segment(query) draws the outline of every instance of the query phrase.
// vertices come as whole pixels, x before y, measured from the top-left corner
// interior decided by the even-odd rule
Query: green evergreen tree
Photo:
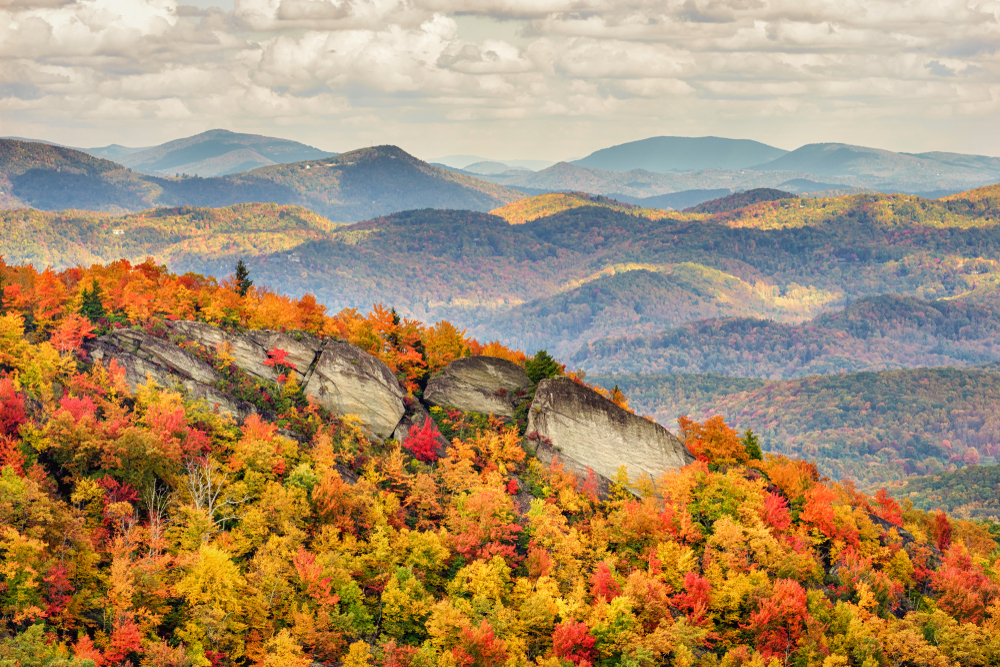
[[[6,315],[5,290],[3,278],[3,275],[4,274],[0,273],[0,316]]]
[[[763,460],[763,455],[760,447],[758,438],[751,429],[747,429],[745,434],[741,441],[750,460]]]
[[[95,277],[90,290],[84,289],[82,293],[82,302],[79,310],[80,314],[95,323],[99,320],[106,317],[106,312],[103,305],[102,294],[102,289]]]
[[[558,363],[548,354],[546,350],[539,350],[532,359],[525,364],[525,370],[532,383],[536,384],[543,379],[555,377],[562,374],[562,369]]]
[[[245,297],[249,290],[253,286],[253,282],[249,276],[249,271],[241,258],[237,263],[235,271],[236,290],[239,295]]]

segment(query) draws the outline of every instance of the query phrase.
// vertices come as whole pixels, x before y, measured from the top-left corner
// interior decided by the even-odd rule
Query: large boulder
[[[529,413],[528,438],[543,445],[537,450],[541,458],[560,457],[569,469],[581,474],[588,468],[606,479],[613,479],[619,467],[624,465],[633,481],[644,472],[655,479],[665,472],[685,466],[694,460],[681,441],[663,427],[623,409],[594,391],[567,378],[543,379],[539,384]]]
[[[125,371],[125,378],[133,391],[150,380],[165,388],[172,389],[176,388],[183,389],[192,400],[204,400],[214,410],[231,414],[240,421],[257,411],[252,404],[232,397],[217,389],[215,385],[219,377],[212,367],[178,347],[160,339],[135,330],[120,330],[88,343],[89,354],[95,360],[107,363],[114,358]]]
[[[403,399],[405,395],[397,379],[384,363],[359,348],[344,341],[333,340],[325,342],[318,360],[304,388],[305,393],[315,398],[318,403],[339,414],[354,414],[378,436],[384,438],[391,435],[406,411]]]
[[[457,358],[447,366],[442,373],[429,379],[423,398],[432,405],[454,407],[461,410],[512,417],[520,393],[530,388],[530,381],[522,367],[508,360],[484,356]]]
[[[272,366],[265,365],[268,359],[268,352],[275,349],[282,349],[287,353],[286,361],[293,366],[300,380],[304,380],[313,366],[323,346],[324,342],[310,335],[301,333],[294,335],[282,332],[263,330],[254,330],[243,332],[228,331],[207,323],[192,321],[176,321],[171,326],[172,330],[190,340],[217,351],[222,345],[226,346],[236,365],[249,374],[260,379],[275,381],[279,375]]]
[[[178,321],[171,324],[172,334],[215,350],[225,344],[236,366],[257,379],[276,381],[278,375],[272,366],[265,365],[270,350],[281,349],[287,353],[286,362],[292,364],[304,391],[319,404],[340,415],[354,415],[377,436],[384,438],[392,435],[405,412],[404,393],[397,379],[384,363],[359,348],[343,341],[318,339],[310,335],[261,330],[242,332],[229,331],[201,322]],[[126,378],[134,388],[150,377],[163,387],[181,386],[191,398],[202,399],[241,420],[256,410],[252,405],[228,396],[217,388],[223,384],[214,368],[169,340],[152,336],[137,330],[119,330],[89,343],[88,348],[95,359],[117,359],[126,370]]]

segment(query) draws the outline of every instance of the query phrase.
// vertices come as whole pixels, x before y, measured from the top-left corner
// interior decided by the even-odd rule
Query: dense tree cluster
[[[1000,581],[996,574],[997,544],[983,526],[898,504],[882,491],[871,497],[821,478],[814,465],[778,456],[757,457],[749,434],[742,437],[720,419],[685,422],[682,434],[698,462],[656,480],[620,472],[605,499],[559,464],[543,465],[525,450],[518,427],[485,416],[438,409],[401,443],[370,438],[354,423],[299,400],[275,401],[276,419],[249,416],[242,424],[170,389],[148,383],[131,392],[117,363],[91,363],[81,343],[104,327],[136,323],[154,332],[165,317],[197,317],[236,327],[276,324],[314,332],[336,331],[393,364],[403,384],[419,381],[413,367],[434,366],[477,345],[446,324],[428,328],[385,309],[327,317],[311,299],[292,301],[254,286],[241,298],[231,284],[124,263],[59,274],[2,266],[8,309],[0,326],[0,665],[210,667],[246,665],[305,667],[314,661],[376,667],[691,665],[990,665],[1000,659]],[[93,322],[78,313],[85,291],[106,313]],[[563,371],[541,355],[530,368],[539,378]],[[451,442],[442,456],[426,444],[439,433]],[[258,389],[294,394],[292,380]],[[473,350],[524,358],[495,344]],[[223,372],[228,364],[221,350],[212,361]],[[276,349],[271,360],[278,368],[286,361]]]

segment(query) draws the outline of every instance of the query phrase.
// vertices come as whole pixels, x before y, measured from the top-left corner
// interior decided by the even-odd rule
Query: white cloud
[[[1000,135],[983,130],[1000,110],[1000,0],[234,0],[226,12],[200,0],[132,0],[2,0],[0,12],[0,133],[17,134],[52,127],[48,138],[78,145],[117,141],[147,144],[218,126],[267,133],[270,125],[281,125],[286,136],[340,151],[375,140],[415,146],[429,155],[458,151],[558,158],[582,154],[607,144],[666,132],[747,136],[786,146],[810,140],[865,141],[904,150],[976,150],[1000,154]]]

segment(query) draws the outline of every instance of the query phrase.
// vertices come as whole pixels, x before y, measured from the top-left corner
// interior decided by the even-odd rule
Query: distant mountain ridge
[[[453,208],[486,211],[524,198],[523,193],[469,176],[434,167],[393,146],[368,147],[320,160],[274,165],[213,178],[169,178],[144,175],[122,165],[67,148],[37,143],[0,140],[0,208],[15,208],[28,206],[44,210],[83,209],[121,213],[163,206],[203,206],[218,207],[250,202],[266,202],[304,206],[337,222],[353,222],[413,208]]]
[[[711,136],[698,137],[659,136],[618,145],[596,151],[584,158],[571,162],[576,165],[608,171],[628,171],[639,169],[660,173],[714,169],[743,169],[769,162],[784,155],[789,151],[751,140],[730,139]]]
[[[205,177],[231,174],[266,166],[322,159],[336,155],[298,142],[260,135],[236,133],[227,130],[217,129],[132,152],[124,147],[110,146],[99,150],[126,166],[146,174],[160,176],[171,176],[181,173]],[[119,154],[112,156],[112,148]]]

